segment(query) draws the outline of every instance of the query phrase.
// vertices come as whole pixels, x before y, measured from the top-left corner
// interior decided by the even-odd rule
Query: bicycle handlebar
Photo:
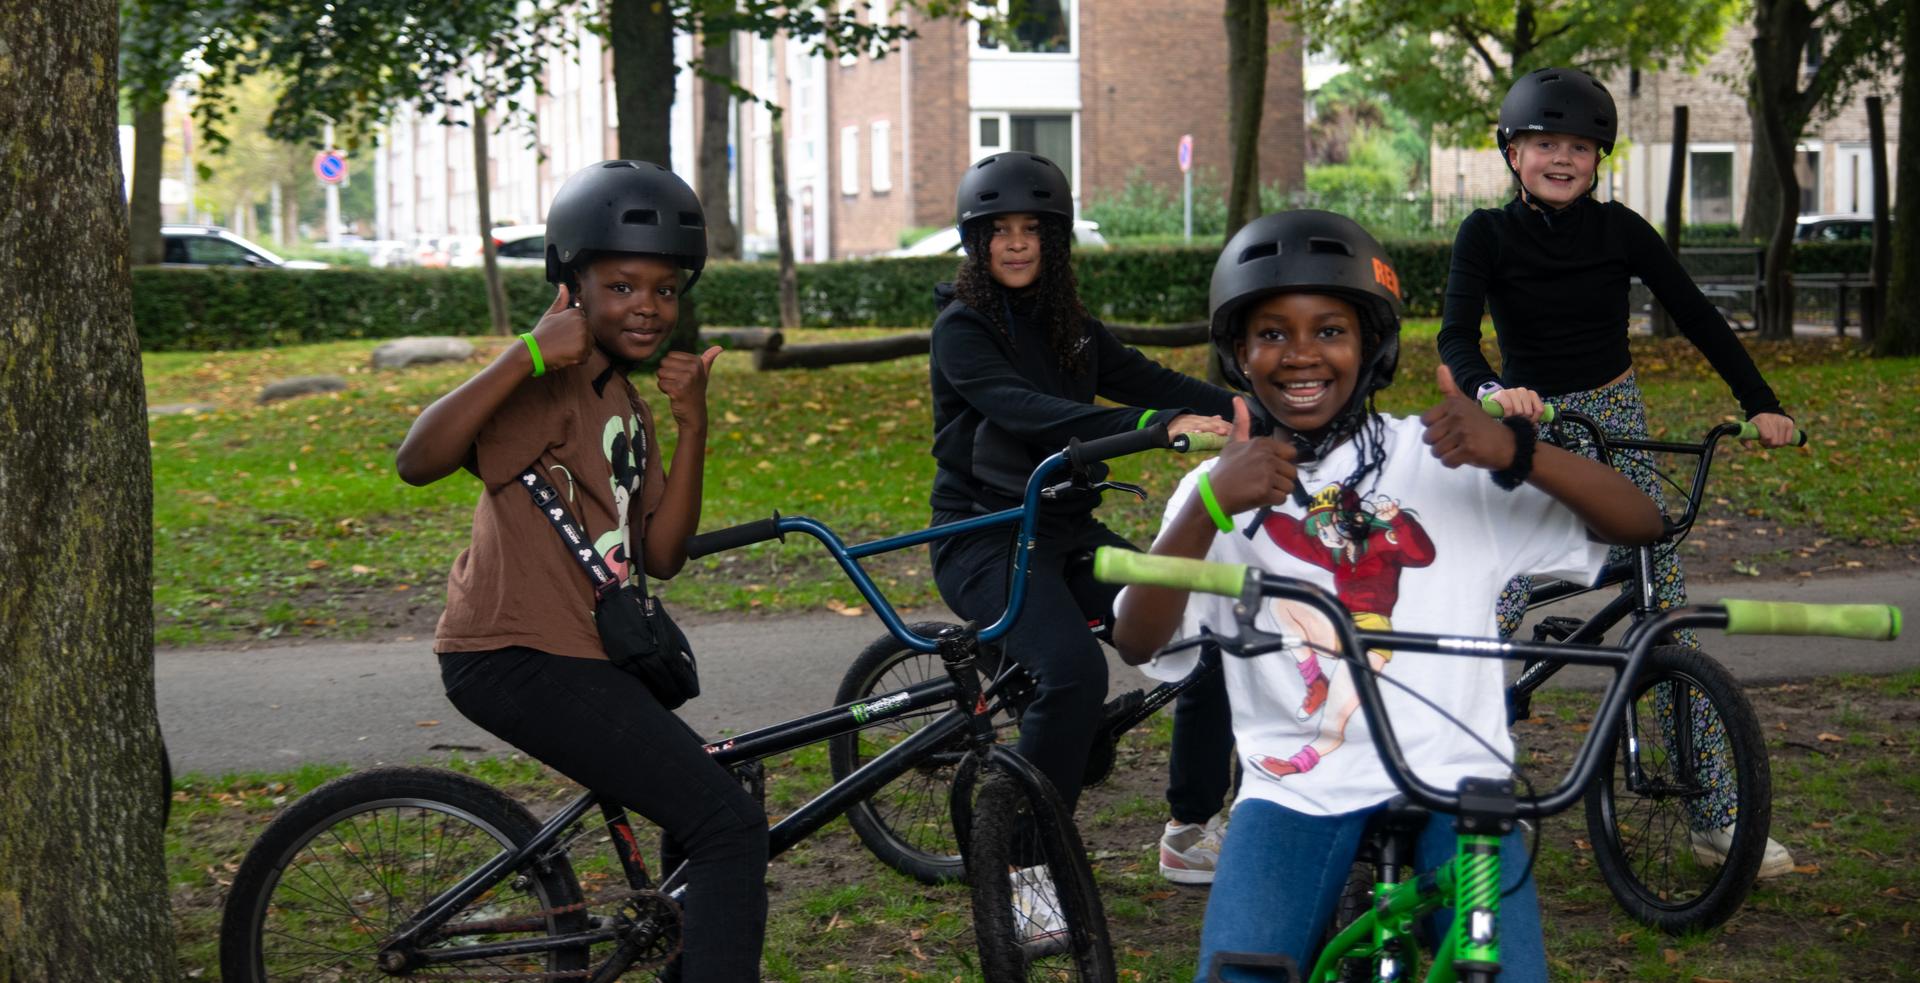
[[[1718,603],[1728,614],[1726,633],[1731,634],[1818,635],[1881,641],[1894,640],[1899,636],[1902,625],[1901,611],[1897,606],[1884,604],[1824,604],[1723,599]]]
[[[685,548],[688,559],[700,558],[709,554],[773,539],[785,540],[779,525],[781,517],[776,509],[771,518],[751,521],[711,532],[694,535],[686,540]]]
[[[1740,440],[1751,441],[1761,439],[1758,427],[1749,420],[1736,425],[1731,435]],[[1483,409],[1490,415],[1496,418],[1504,417],[1504,408],[1490,395],[1480,401]],[[1555,404],[1545,403],[1540,423],[1553,423],[1561,413]],[[1793,431],[1793,438],[1788,446],[1803,447],[1808,443],[1808,432],[1797,426]]]
[[[1718,606],[1676,608],[1654,616],[1625,649],[1562,643],[1505,641],[1400,631],[1362,631],[1336,596],[1308,582],[1266,573],[1246,565],[1143,554],[1103,546],[1095,556],[1095,577],[1103,581],[1165,587],[1234,597],[1238,635],[1212,634],[1223,653],[1247,658],[1298,644],[1299,640],[1253,627],[1263,597],[1281,597],[1310,606],[1327,618],[1339,639],[1338,659],[1348,662],[1362,709],[1376,740],[1376,750],[1393,783],[1414,803],[1438,812],[1459,813],[1463,796],[1426,783],[1414,774],[1385,709],[1378,682],[1364,657],[1369,648],[1479,657],[1544,659],[1607,666],[1615,672],[1594,722],[1566,778],[1548,794],[1515,798],[1515,815],[1541,817],[1564,811],[1581,796],[1598,768],[1598,750],[1612,743],[1627,697],[1627,684],[1636,677],[1655,641],[1682,627],[1718,628],[1729,632],[1827,635],[1879,640],[1897,638],[1902,622],[1898,608],[1887,605],[1727,601]]]

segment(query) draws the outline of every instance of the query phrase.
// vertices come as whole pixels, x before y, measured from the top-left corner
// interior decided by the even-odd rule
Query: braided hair
[[[1040,261],[1038,277],[1033,284],[1016,295],[993,278],[989,265],[993,223],[989,218],[972,220],[961,228],[965,252],[954,281],[955,297],[990,320],[1006,336],[1011,338],[1010,314],[1016,307],[1023,323],[1042,329],[1060,370],[1067,375],[1077,375],[1086,368],[1089,359],[1085,322],[1087,315],[1077,293],[1077,281],[1071,265],[1071,233],[1066,221],[1054,215],[1040,215]]]

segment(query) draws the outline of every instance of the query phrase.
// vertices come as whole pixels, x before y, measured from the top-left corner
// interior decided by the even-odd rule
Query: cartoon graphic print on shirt
[[[603,426],[601,444],[610,466],[610,482],[615,503],[616,525],[596,538],[595,545],[605,559],[616,580],[630,583],[630,574],[635,572],[630,559],[632,552],[629,537],[629,509],[640,496],[646,452],[646,435],[637,415],[610,416]]]
[[[1362,500],[1354,493],[1331,484],[1315,494],[1304,519],[1270,511],[1260,525],[1274,543],[1289,555],[1332,572],[1336,596],[1354,614],[1355,625],[1363,629],[1388,631],[1398,598],[1402,570],[1430,565],[1437,555],[1431,539],[1414,514],[1389,496],[1374,495]],[[1296,717],[1303,722],[1324,711],[1316,739],[1289,758],[1253,754],[1248,760],[1254,774],[1277,781],[1288,775],[1307,772],[1344,743],[1346,727],[1360,702],[1349,672],[1323,671],[1318,652],[1337,652],[1338,639],[1323,615],[1293,601],[1274,600],[1271,612],[1284,631],[1305,641],[1292,650],[1307,691]],[[1382,671],[1393,653],[1375,649],[1366,654],[1374,672]]]

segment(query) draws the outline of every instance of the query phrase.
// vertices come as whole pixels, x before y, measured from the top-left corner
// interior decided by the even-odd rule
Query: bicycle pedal
[[[1130,718],[1136,714],[1146,701],[1147,694],[1143,690],[1135,689],[1114,698],[1105,704],[1103,715],[1103,726],[1116,737],[1131,726]]]
[[[1562,616],[1549,616],[1536,623],[1533,630],[1533,641],[1564,641],[1585,625],[1585,619]]]
[[[734,766],[730,770],[735,777],[763,809],[765,805],[766,779],[766,768],[760,760],[749,760]]]

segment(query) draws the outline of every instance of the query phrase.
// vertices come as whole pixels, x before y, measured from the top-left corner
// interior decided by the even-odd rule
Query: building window
[[[890,17],[889,9],[890,5],[889,0],[869,0],[868,7],[868,18],[871,25],[878,27],[886,25]]]
[[[890,121],[876,121],[871,124],[871,149],[870,180],[872,192],[883,193],[891,190],[890,159],[891,155],[890,140]]]
[[[1003,147],[1003,140],[1001,136],[1001,117],[996,116],[984,116],[979,119],[979,143],[982,149],[990,148],[997,149]]]
[[[855,5],[854,0],[839,0],[837,7],[837,18],[842,21],[856,21]],[[842,67],[854,65],[858,59],[858,51],[844,50],[838,57],[838,62]]]
[[[974,11],[981,19],[977,29],[978,44],[980,48],[1023,54],[1072,54],[1072,0],[990,0],[974,4]]]
[[[1724,224],[1733,222],[1733,152],[1715,150],[1689,152],[1689,189],[1690,221],[1695,224]]]
[[[1796,153],[1794,163],[1794,173],[1799,186],[1799,215],[1823,213],[1821,190],[1821,150],[1802,147]]]
[[[1046,157],[1059,165],[1071,184],[1074,180],[1074,117],[1071,113],[1043,114],[976,113],[978,143],[973,149],[975,159],[1003,151],[1024,151]]]
[[[853,196],[859,193],[858,159],[859,155],[859,126],[848,126],[841,129],[840,137],[840,190],[843,195]]]

